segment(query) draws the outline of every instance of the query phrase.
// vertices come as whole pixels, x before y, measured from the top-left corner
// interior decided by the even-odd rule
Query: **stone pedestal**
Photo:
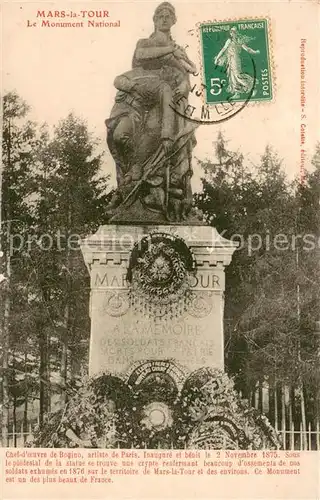
[[[214,228],[207,226],[138,226],[108,225],[100,227],[97,233],[83,240],[81,247],[83,255],[91,277],[91,292],[90,305],[91,329],[89,372],[90,376],[96,376],[108,371],[115,374],[128,373],[141,362],[151,360],[159,362],[172,360],[187,371],[192,371],[205,366],[224,369],[223,311],[224,307],[225,273],[224,268],[230,263],[236,244],[221,237]],[[147,317],[131,306],[128,293],[129,287],[126,278],[131,251],[135,243],[148,234],[157,232],[165,233],[182,238],[193,253],[196,263],[196,273],[189,279],[193,297],[186,310],[178,317],[167,320]]]

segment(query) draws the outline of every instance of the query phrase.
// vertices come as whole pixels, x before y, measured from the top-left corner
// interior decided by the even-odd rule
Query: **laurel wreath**
[[[276,449],[281,447],[281,439],[265,416],[261,414],[238,395],[233,387],[233,381],[223,372],[210,368],[202,368],[191,374],[186,380],[181,392],[176,391],[169,385],[162,383],[157,384],[151,380],[133,387],[111,374],[106,374],[93,380],[89,380],[81,386],[75,396],[71,398],[63,410],[50,415],[29,446],[65,448],[76,447],[85,447],[71,441],[67,435],[68,429],[72,429],[77,436],[89,442],[88,448],[159,448],[191,449],[200,448],[220,449],[224,447],[231,449]],[[146,422],[147,410],[153,402],[166,406],[169,417],[165,426],[159,430]],[[108,403],[111,399],[114,403],[115,412],[110,413]]]
[[[194,268],[194,260],[190,250],[182,239],[165,233],[155,233],[144,238],[134,247],[129,264],[127,279],[131,286],[132,294],[146,299],[146,300],[159,305],[166,304],[177,301],[185,295],[189,289],[189,282],[188,275]]]

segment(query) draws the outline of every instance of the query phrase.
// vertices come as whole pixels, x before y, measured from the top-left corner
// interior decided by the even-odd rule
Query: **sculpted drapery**
[[[117,180],[117,189],[108,209],[111,221],[135,222],[144,221],[157,222],[174,221],[181,222],[188,218],[192,205],[192,194],[190,181],[192,174],[191,158],[192,150],[196,143],[192,127],[186,119],[175,113],[173,103],[180,99],[187,99],[190,91],[189,74],[196,71],[195,65],[191,62],[184,49],[176,44],[171,36],[171,28],[176,22],[175,10],[171,4],[164,2],[157,7],[154,14],[154,31],[149,38],[139,40],[134,52],[131,70],[115,78],[114,84],[118,92],[109,118],[106,122],[107,130],[107,144],[116,164]]]

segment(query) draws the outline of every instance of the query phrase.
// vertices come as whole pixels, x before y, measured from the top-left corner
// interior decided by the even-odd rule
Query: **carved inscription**
[[[120,289],[124,289],[128,288],[128,286],[126,280],[126,273],[118,274],[109,273],[105,272],[106,273],[101,273],[97,272],[95,275],[94,282],[94,287],[103,288]]]
[[[119,274],[115,274],[109,271],[110,272],[96,272],[93,281],[93,288],[119,289],[127,289],[129,285],[126,280],[126,272]],[[194,276],[190,275],[189,279],[190,287],[194,289],[219,290],[221,289],[220,277],[218,275],[211,273],[198,273]]]

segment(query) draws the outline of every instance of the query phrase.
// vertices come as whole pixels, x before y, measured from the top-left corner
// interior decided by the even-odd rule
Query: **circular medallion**
[[[172,426],[173,421],[172,416],[172,411],[166,403],[156,401],[149,404],[144,408],[143,413],[144,417],[142,418],[141,423],[143,425],[148,429],[153,429],[159,431]]]
[[[190,294],[188,308],[188,312],[191,316],[199,318],[203,318],[209,315],[213,308],[214,298],[212,292],[203,292],[197,291],[199,292],[193,292]]]
[[[106,292],[105,297],[103,303],[103,307],[107,314],[114,317],[118,317],[126,314],[130,306],[128,293],[126,292],[111,291],[113,292]]]

